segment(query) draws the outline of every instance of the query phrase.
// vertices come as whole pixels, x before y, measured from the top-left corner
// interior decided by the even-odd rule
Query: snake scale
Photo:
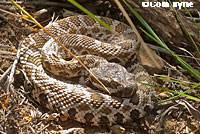
[[[97,126],[102,124],[106,125],[121,124],[143,117],[145,113],[154,107],[153,97],[155,93],[153,89],[135,82],[137,81],[141,81],[152,84],[152,81],[149,75],[138,62],[136,62],[137,51],[139,47],[139,43],[133,30],[127,25],[119,21],[104,17],[97,16],[117,32],[121,36],[117,36],[109,31],[87,15],[79,15],[65,18],[48,24],[45,28],[55,36],[91,70],[108,88],[110,90],[111,94],[104,92],[99,84],[92,77],[88,76],[93,86],[90,87],[85,84],[79,84],[79,80],[70,81],[68,78],[81,76],[87,76],[88,74],[78,62],[74,59],[48,35],[44,31],[40,30],[38,33],[31,34],[21,42],[20,51],[20,64],[28,79],[35,88],[28,89],[32,96],[37,102],[51,110],[62,114],[77,121]],[[131,61],[133,61],[132,69],[132,73],[129,73],[123,66]]]

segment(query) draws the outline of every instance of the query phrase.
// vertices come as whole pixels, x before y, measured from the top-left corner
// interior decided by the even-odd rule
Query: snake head
[[[128,97],[132,96],[132,94],[136,92],[137,86],[134,75],[130,73],[122,66],[118,64],[114,63],[105,62],[101,62],[98,66],[99,67],[92,68],[91,71],[108,89],[111,93],[112,95],[120,97]],[[90,75],[90,79],[91,83],[99,89],[102,90],[104,90],[102,86],[92,77]]]

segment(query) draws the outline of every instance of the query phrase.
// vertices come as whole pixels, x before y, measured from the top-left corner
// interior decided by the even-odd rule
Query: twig
[[[40,130],[38,130],[40,131],[35,134],[39,134],[43,131],[48,127],[49,127],[50,124],[48,124],[45,126]]]
[[[40,5],[45,6],[53,6],[62,7],[66,8],[71,9],[75,8],[75,6],[64,3],[53,2],[41,1],[37,2],[39,1],[25,1],[27,2],[20,1],[16,1],[17,4],[22,5],[37,5],[42,6]],[[7,1],[0,1],[0,5],[12,5],[12,3]]]
[[[12,66],[11,67],[10,75],[9,76],[7,80],[4,85],[5,85],[5,89],[7,90],[7,94],[9,92],[11,84],[13,83],[14,79],[14,75],[17,63],[18,63],[20,55],[20,48],[17,53],[16,58],[14,61]],[[20,45],[21,47],[21,42]]]
[[[178,110],[178,106],[177,108],[178,104],[174,104],[176,105],[170,107],[163,112],[160,116],[160,121],[159,121],[162,126],[163,124],[164,118],[167,114],[168,113],[173,110]]]
[[[106,91],[110,94],[111,94],[110,92],[104,84],[91,72],[85,64],[83,64],[83,62],[73,54],[70,50],[65,47],[66,46],[62,44],[56,37],[56,36],[51,33],[45,28],[34,18],[19,5],[15,2],[13,1],[15,0],[10,0],[13,4],[25,14],[37,24],[42,30],[50,36],[61,46],[71,55],[72,55],[72,57],[78,61],[91,75],[93,77],[104,87],[105,91]],[[103,22],[102,21],[98,19],[98,21],[99,21]],[[112,29],[110,30],[113,32],[114,32]]]
[[[200,111],[197,109],[196,109],[189,103],[185,100],[181,99],[181,100],[176,101],[177,103],[184,106],[185,108],[186,106],[186,108],[189,112],[194,118],[195,119],[199,122],[200,122]]]
[[[4,69],[3,71],[0,67],[0,73],[4,73]],[[1,75],[0,77],[2,77]],[[0,78],[0,80],[1,80],[1,79]]]
[[[0,12],[3,12],[10,15],[21,18],[29,22],[34,23],[34,22],[28,19],[24,18],[20,15],[15,14],[0,8]],[[1,1],[0,0],[0,2],[1,2]]]
[[[6,82],[6,77],[11,69],[11,65],[3,74],[0,78],[0,85],[3,90],[5,90],[5,83],[7,82],[4,83],[5,80]]]
[[[166,54],[170,56],[172,55],[165,49],[161,47],[157,46],[147,43],[145,43],[148,47],[156,51],[160,52],[164,54]]]
[[[140,35],[138,31],[132,21],[128,15],[128,14],[124,8],[119,1],[120,0],[115,0],[115,2],[119,8],[126,19],[130,25],[131,27],[134,31],[138,38],[140,42],[147,54],[153,62],[157,68],[161,68],[160,64],[157,62],[151,53],[149,49],[146,45],[144,41]]]

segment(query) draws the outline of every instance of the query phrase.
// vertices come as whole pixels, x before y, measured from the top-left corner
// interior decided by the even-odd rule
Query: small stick
[[[25,1],[21,2],[23,1],[16,1],[17,4],[22,5],[35,5],[42,6],[40,5],[47,6],[53,6],[62,7],[70,9],[74,8],[76,7],[68,4],[55,2],[39,1],[41,2],[35,1],[29,1],[23,2]],[[12,5],[12,3],[7,1],[0,1],[0,5]]]
[[[35,24],[33,21],[25,18],[20,15],[15,14],[8,11],[4,10],[0,8],[0,12],[3,12],[16,17],[21,18],[27,21]],[[1,2],[1,1],[0,0],[0,2]]]

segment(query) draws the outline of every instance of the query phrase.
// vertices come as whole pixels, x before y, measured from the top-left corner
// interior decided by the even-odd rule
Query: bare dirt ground
[[[70,128],[84,128],[79,131],[86,134],[115,133],[105,126],[95,127],[90,126],[73,121],[69,119],[67,120],[63,118],[59,114],[53,113],[40,105],[32,99],[28,92],[24,91],[24,77],[19,68],[17,68],[13,79],[14,81],[8,92],[6,87],[7,79],[10,73],[5,72],[11,67],[16,56],[17,50],[20,42],[29,34],[37,31],[37,26],[29,20],[25,18],[21,19],[21,13],[15,6],[7,4],[2,4],[0,0],[0,78],[1,82],[0,93],[0,133],[4,134],[5,133],[11,134],[16,133],[58,133],[62,130],[66,130]],[[150,134],[188,134],[186,133],[195,134],[200,133],[200,105],[199,101],[192,100],[185,97],[180,97],[175,100],[170,101],[157,105],[154,110],[143,118],[134,122],[128,126],[124,126],[126,133],[137,134],[149,133]],[[57,1],[52,5],[48,5],[47,2],[53,2],[47,0],[38,4],[31,3],[22,6],[30,13],[44,26],[50,22],[53,16],[60,19],[69,16],[79,14],[83,14],[79,9],[66,2],[61,3]],[[161,73],[159,74],[165,77],[183,81],[190,84],[196,84],[199,82],[195,78],[190,76],[188,72],[183,69],[173,58],[159,47],[156,47],[155,51],[165,60],[167,64]],[[181,51],[181,49],[177,49],[177,46],[189,51],[192,54],[196,56],[196,51],[190,42],[184,38],[176,40],[162,35],[170,32],[170,30],[164,34],[162,30],[156,29],[158,35],[162,37],[162,40],[168,40],[171,49],[176,53],[177,53],[192,66],[199,70],[199,66],[191,56],[185,51]],[[93,1],[82,0],[81,3],[87,8],[95,14],[106,16],[126,22],[117,7],[111,3],[99,0]],[[167,82],[156,79],[160,86],[175,90],[179,92],[183,92],[192,87],[186,85],[179,84],[172,82]],[[188,92],[189,95],[199,98],[200,94],[199,87]],[[160,94],[161,100],[170,96],[172,94],[166,93]],[[152,44],[149,38],[143,34],[142,35],[146,42]],[[136,20],[136,26],[139,26],[138,22]],[[157,16],[157,21],[159,21],[159,16]],[[181,30],[180,26],[177,30]],[[182,36],[187,37],[183,33]],[[195,38],[199,31],[195,35],[194,33]],[[199,43],[197,38],[196,42]],[[147,16],[147,12],[144,12]]]

